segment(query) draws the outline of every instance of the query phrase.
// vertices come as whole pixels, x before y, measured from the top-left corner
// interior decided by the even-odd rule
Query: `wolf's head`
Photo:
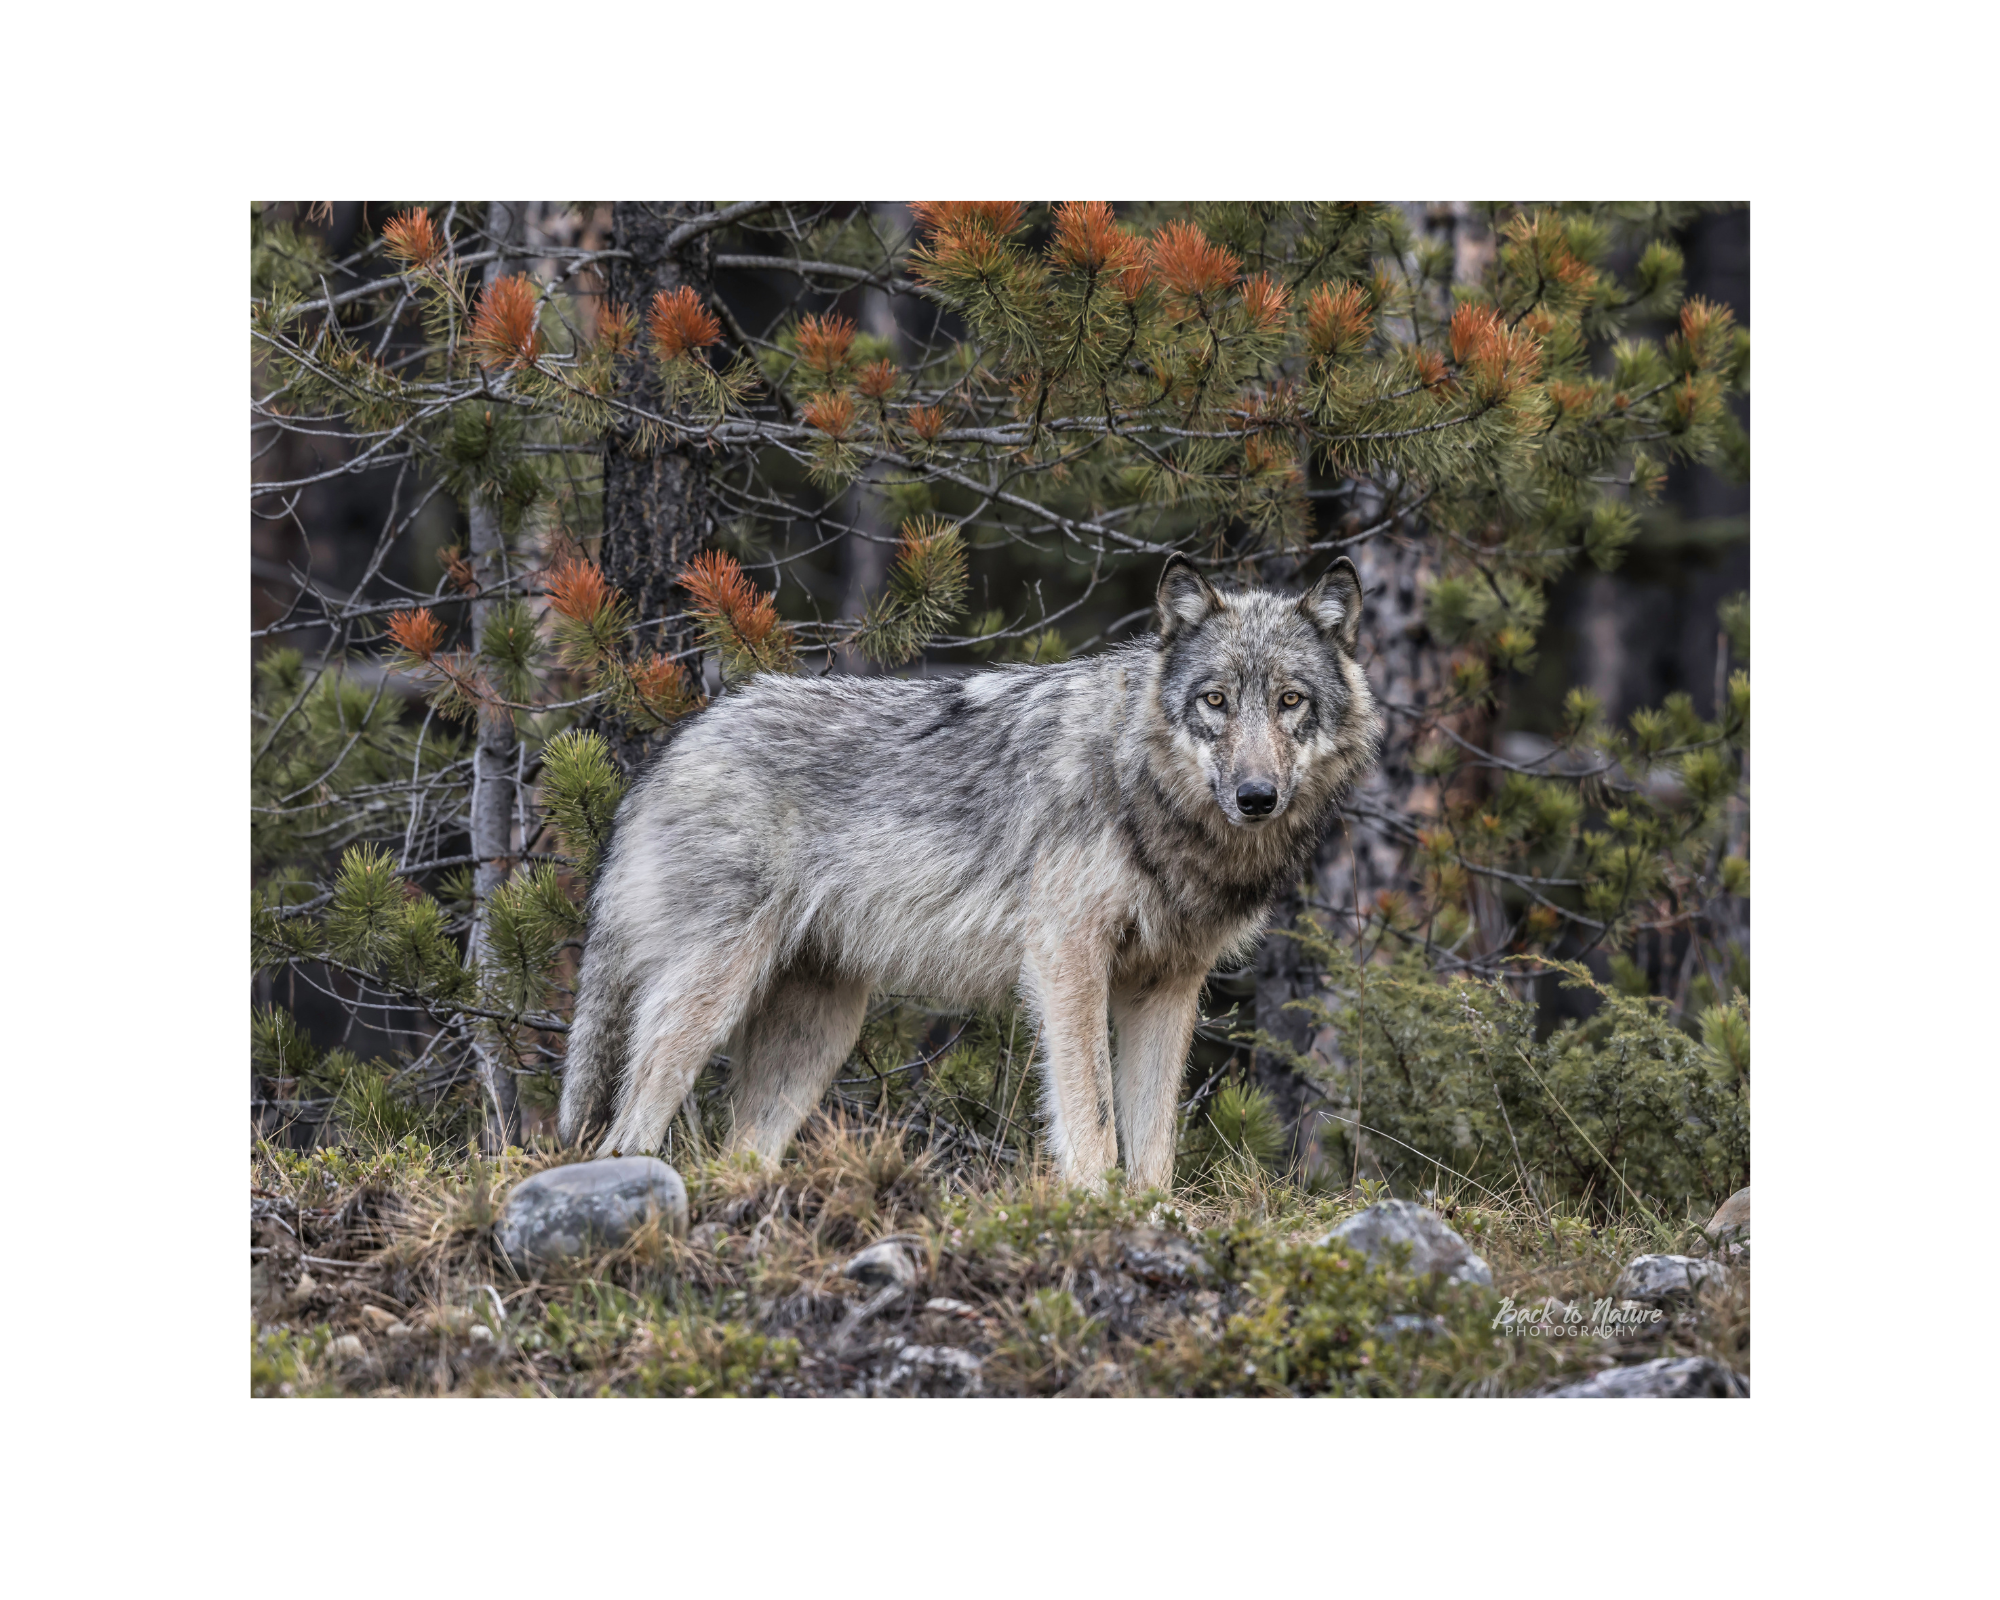
[[[1157,598],[1161,642],[1160,705],[1179,764],[1198,771],[1221,814],[1234,827],[1258,831],[1287,816],[1299,821],[1301,806],[1316,818],[1329,797],[1359,772],[1375,750],[1379,715],[1355,656],[1362,590],[1354,564],[1342,556],[1303,597],[1267,591],[1221,592],[1177,554],[1162,573]]]

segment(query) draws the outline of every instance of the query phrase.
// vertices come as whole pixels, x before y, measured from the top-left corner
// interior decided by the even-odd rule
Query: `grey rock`
[[[1129,1230],[1119,1235],[1116,1241],[1122,1263],[1128,1271],[1149,1282],[1162,1285],[1177,1285],[1206,1278],[1210,1270],[1198,1248],[1184,1236],[1156,1227]]]
[[[1750,1232],[1750,1187],[1746,1186],[1729,1197],[1718,1209],[1704,1231],[1713,1242],[1720,1245],[1748,1239]]]
[[[1554,1391],[1548,1398],[1749,1398],[1749,1379],[1708,1358],[1663,1358],[1639,1364],[1612,1368],[1585,1380]]]
[[[519,1270],[623,1243],[651,1214],[663,1215],[672,1234],[685,1236],[689,1212],[684,1182],[671,1166],[656,1157],[644,1156],[581,1162],[545,1170],[518,1184],[506,1201],[496,1234],[503,1251]]]
[[[1321,1245],[1340,1244],[1362,1251],[1373,1264],[1392,1261],[1395,1246],[1408,1244],[1410,1251],[1406,1270],[1413,1275],[1436,1274],[1451,1283],[1474,1283],[1490,1287],[1493,1281],[1490,1268],[1435,1211],[1414,1202],[1393,1199],[1382,1201],[1344,1221],[1319,1241]]]
[[[919,1274],[917,1261],[908,1241],[893,1235],[876,1243],[850,1259],[842,1269],[843,1276],[871,1287],[908,1289],[916,1283]]]
[[[346,1334],[334,1338],[328,1346],[328,1354],[333,1360],[346,1361],[361,1359],[365,1354],[363,1342],[356,1334]]]
[[[1636,1258],[1625,1267],[1612,1291],[1615,1298],[1653,1304],[1679,1298],[1691,1297],[1709,1285],[1719,1286],[1727,1281],[1727,1270],[1721,1263],[1676,1255],[1645,1255]]]
[[[942,1383],[967,1392],[976,1391],[981,1385],[982,1361],[976,1354],[954,1346],[930,1346],[906,1343],[896,1349],[894,1362],[887,1374],[885,1382],[891,1388],[913,1380],[925,1385]]]

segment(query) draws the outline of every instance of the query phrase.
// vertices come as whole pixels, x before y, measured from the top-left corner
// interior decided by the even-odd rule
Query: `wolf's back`
[[[644,981],[759,918],[779,927],[787,956],[809,939],[826,962],[918,990],[1005,995],[1019,970],[1006,935],[1039,851],[1093,808],[1110,805],[1107,679],[1122,661],[1101,657],[1061,667],[1000,669],[951,680],[757,679],[688,723],[624,799],[591,897],[589,927],[564,1075],[562,1136],[604,1121],[627,1053],[631,1011]]]

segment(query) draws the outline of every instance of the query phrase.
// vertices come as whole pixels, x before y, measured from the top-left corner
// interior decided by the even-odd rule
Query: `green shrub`
[[[1327,1142],[1334,1170],[1370,1172],[1406,1195],[1456,1177],[1488,1190],[1517,1189],[1524,1180],[1543,1203],[1560,1198],[1601,1211],[1622,1197],[1664,1214],[1716,1204],[1749,1180],[1749,1022],[1742,997],[1702,1017],[1705,1043],[1673,1023],[1663,1002],[1601,985],[1582,967],[1560,965],[1563,985],[1597,995],[1599,1008],[1587,1021],[1567,1020],[1538,1040],[1536,1006],[1507,979],[1440,978],[1413,953],[1363,971],[1350,949],[1306,918],[1295,934],[1323,977],[1318,994],[1297,1002],[1330,1046],[1306,1055],[1263,1032],[1243,1035],[1287,1062],[1317,1088],[1342,1122]]]

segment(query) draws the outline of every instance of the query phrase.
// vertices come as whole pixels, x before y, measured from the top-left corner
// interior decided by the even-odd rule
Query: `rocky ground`
[[[775,1173],[714,1161],[563,1164],[557,1155],[511,1152],[491,1165],[409,1144],[379,1154],[257,1152],[252,1179],[252,1390],[259,1395],[1491,1395],[1579,1397],[1738,1397],[1749,1393],[1749,1191],[1700,1223],[1644,1214],[1596,1218],[1547,1210],[1525,1197],[1315,1193],[1255,1170],[1231,1170],[1176,1195],[1075,1195],[1043,1173],[942,1171],[895,1130],[822,1129]]]

